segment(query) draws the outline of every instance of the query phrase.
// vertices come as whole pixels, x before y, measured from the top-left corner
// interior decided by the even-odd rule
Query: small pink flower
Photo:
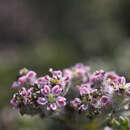
[[[87,87],[83,86],[82,86],[79,88],[81,97],[82,95],[86,95],[86,94],[90,93],[90,91]]]
[[[112,101],[108,96],[102,96],[100,100],[100,102],[103,108],[104,106],[104,108],[113,102]]]
[[[79,106],[81,104],[81,100],[79,98],[75,98],[72,102],[71,100],[71,104],[73,108],[78,108],[78,104]]]
[[[91,102],[92,107],[93,106],[96,106],[98,104],[98,100],[97,99],[93,99]]]
[[[12,88],[19,88],[20,86],[20,84],[19,83],[15,81],[14,83],[13,81]]]
[[[41,105],[45,105],[47,102],[47,100],[45,98],[41,97],[40,96],[37,100],[37,103]]]
[[[50,92],[50,87],[47,85],[46,85],[41,89],[41,93],[46,96],[48,96]]]
[[[57,96],[56,102],[59,107],[64,107],[66,104],[66,98],[65,98],[61,96],[59,96],[58,98]]]
[[[79,109],[79,110],[84,111],[86,111],[88,109],[88,105],[82,104]]]
[[[49,83],[50,78],[47,74],[46,76],[38,78],[37,81],[38,84],[43,85],[48,85]]]
[[[62,91],[62,87],[61,89],[59,85],[57,85],[52,88],[52,93],[55,95],[59,95]]]
[[[20,91],[20,95],[25,96],[27,95],[27,92],[25,88],[23,86]]]
[[[26,74],[27,80],[28,81],[30,85],[34,85],[34,84],[36,80],[36,73],[34,71],[30,71]]]
[[[32,93],[32,89],[34,88],[31,88],[27,90],[27,97],[31,97]]]
[[[49,104],[51,105],[47,106],[47,110],[55,111],[57,108],[57,107],[56,103],[52,103],[54,104]]]
[[[17,102],[15,98],[12,98],[10,101],[10,103],[14,105],[18,103]]]
[[[124,86],[126,86],[126,89],[130,89],[130,83],[128,83]]]
[[[60,70],[54,71],[53,70],[51,67],[49,70],[49,73],[50,71],[52,75],[54,78],[58,78],[56,77],[61,78],[62,76],[62,72]]]
[[[30,99],[26,97],[25,99],[24,97],[24,101],[23,101],[25,105],[30,103]]]
[[[35,78],[36,77],[36,73],[34,71],[30,71],[26,74],[27,78],[32,79],[30,78]]]
[[[27,77],[25,76],[21,76],[23,77],[19,77],[18,82],[21,83],[25,83],[27,81]]]
[[[104,91],[103,89],[104,94],[108,94],[112,95],[114,93],[115,89],[114,90],[113,86],[109,85],[107,86],[105,86]]]
[[[119,84],[126,84],[126,80],[125,77],[118,77],[118,79],[117,80]]]
[[[107,72],[106,75],[107,78],[112,80],[113,82],[118,83],[118,80],[119,76],[114,72]]]
[[[64,76],[69,78],[70,80],[72,77],[72,71],[69,69],[65,69],[63,72],[63,74]]]
[[[61,82],[57,84],[61,87],[63,87],[67,84],[65,82]]]
[[[91,77],[91,81],[94,83],[99,83],[103,81],[105,77],[103,76],[105,76],[105,72],[103,70],[99,70],[99,71],[94,72],[92,76]]]

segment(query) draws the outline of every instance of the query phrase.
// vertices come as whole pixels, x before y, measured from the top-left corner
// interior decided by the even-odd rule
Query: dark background
[[[0,0],[0,130],[25,130],[54,129],[58,129],[56,123],[48,119],[43,121],[37,117],[31,118],[27,116],[21,117],[18,113],[11,109],[10,100],[14,91],[10,88],[13,81],[16,80],[16,76],[21,68],[25,67],[29,69],[33,69],[40,74],[45,74],[51,66],[55,69],[62,69],[73,65],[78,62],[82,62],[88,65],[92,66],[92,70],[99,69],[103,69],[107,71],[116,71],[118,74],[127,76],[127,81],[130,81],[130,11],[130,0],[58,0]]]

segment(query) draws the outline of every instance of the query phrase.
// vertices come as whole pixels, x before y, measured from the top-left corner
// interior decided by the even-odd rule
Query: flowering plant
[[[13,104],[13,108],[18,110],[22,114],[34,115],[38,114],[42,117],[50,117],[57,120],[62,121],[66,123],[76,122],[81,120],[86,123],[98,118],[99,117],[103,118],[101,124],[103,125],[104,123],[114,128],[118,127],[120,125],[117,120],[122,119],[127,124],[125,128],[128,128],[128,122],[127,118],[120,117],[122,111],[129,109],[130,87],[130,83],[126,83],[125,77],[120,76],[113,72],[106,72],[102,70],[99,70],[92,73],[90,71],[90,67],[82,64],[77,64],[73,67],[69,68],[62,71],[58,70],[49,69],[50,75],[46,75],[42,77],[37,76],[36,72],[29,70],[25,68],[20,70],[18,79],[12,84],[12,88],[18,89],[17,93],[14,94],[11,100],[11,104]],[[84,124],[82,127],[87,128]]]

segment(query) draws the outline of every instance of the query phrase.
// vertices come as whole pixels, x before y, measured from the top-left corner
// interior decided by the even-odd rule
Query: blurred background
[[[43,121],[37,117],[31,117],[25,116],[21,117],[17,112],[11,109],[10,100],[14,91],[11,87],[12,82],[16,79],[19,69],[25,67],[29,69],[32,69],[40,74],[45,74],[48,70],[48,68],[52,67],[55,69],[62,69],[73,65],[78,62],[82,62],[88,65],[92,66],[92,70],[99,69],[103,69],[107,71],[116,71],[118,74],[127,76],[127,81],[130,81],[130,12],[130,0],[88,0],[84,1],[78,0],[46,0],[0,0],[0,130],[51,130],[55,128],[57,130],[59,129],[57,123],[49,119]]]

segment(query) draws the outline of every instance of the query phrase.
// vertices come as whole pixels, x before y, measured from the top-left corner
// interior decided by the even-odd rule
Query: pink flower
[[[30,78],[35,78],[36,77],[36,73],[34,71],[30,71],[26,74],[27,78],[32,79]]]
[[[41,85],[48,85],[50,81],[50,79],[49,75],[46,75],[46,76],[38,78],[37,81],[38,84]]]
[[[10,103],[14,105],[18,103],[17,102],[15,98],[12,98],[10,101]]]
[[[104,107],[105,107],[112,103],[112,100],[107,96],[102,96],[100,100],[101,106]]]
[[[82,95],[86,95],[86,94],[90,93],[90,92],[89,88],[85,87],[86,86],[82,86],[79,88],[81,97]]]
[[[47,85],[46,85],[41,89],[41,93],[46,96],[48,96],[50,94],[50,90],[51,91],[49,86]]]
[[[21,76],[23,77],[19,77],[18,82],[21,83],[25,83],[27,81],[27,77],[25,76]]]
[[[36,73],[33,71],[29,71],[26,75],[28,81],[30,85],[34,85],[34,84],[36,80]]]
[[[86,66],[82,65],[84,64],[79,63],[77,64],[73,67],[72,66],[72,71],[74,74],[74,76],[78,77],[85,76],[86,72],[87,74],[90,69],[90,67]]]
[[[98,99],[94,99],[91,101],[91,105],[96,107],[96,106],[98,103]]]
[[[119,84],[126,84],[126,80],[125,77],[119,77],[118,80]]]
[[[41,105],[45,105],[47,102],[47,100],[45,98],[41,97],[40,96],[37,100],[37,103]]]
[[[105,95],[108,94],[113,95],[114,91],[115,91],[113,87],[114,86],[108,85],[107,87],[106,85],[103,91]]]
[[[47,110],[55,111],[57,108],[57,107],[56,103],[52,103],[54,104],[49,104],[51,105],[47,106]]]
[[[30,103],[30,99],[26,97],[25,99],[24,97],[24,101],[23,101],[25,105]]]
[[[25,96],[27,95],[27,92],[25,88],[23,86],[20,91],[20,95]]]
[[[66,78],[67,76],[70,80],[72,77],[72,71],[69,69],[64,69],[63,73]]]
[[[130,89],[130,83],[128,83],[124,86],[126,86],[126,89]]]
[[[27,90],[27,97],[31,97],[32,93],[32,89],[34,88],[31,88]]]
[[[12,88],[19,88],[20,86],[20,84],[19,83],[15,81],[14,83],[13,81]]]
[[[73,108],[79,108],[77,107],[81,104],[81,100],[79,98],[75,98],[72,102],[71,100],[71,104]]]
[[[53,70],[51,67],[49,70],[49,73],[50,71],[52,75],[54,78],[58,78],[56,77],[61,78],[62,76],[62,72],[60,70],[54,71]]]
[[[59,107],[64,107],[66,104],[66,98],[65,98],[61,96],[60,96],[56,98],[56,102]]]
[[[88,105],[82,104],[79,109],[79,110],[84,111],[88,109]]]
[[[114,72],[107,72],[106,74],[106,78],[111,79],[113,82],[118,83],[119,76]]]
[[[62,87],[61,89],[59,85],[57,85],[52,88],[52,93],[55,95],[59,95],[62,91]]]
[[[92,76],[91,77],[91,81],[94,83],[99,83],[103,81],[104,79],[105,72],[103,70],[99,70],[99,71],[94,72]]]

